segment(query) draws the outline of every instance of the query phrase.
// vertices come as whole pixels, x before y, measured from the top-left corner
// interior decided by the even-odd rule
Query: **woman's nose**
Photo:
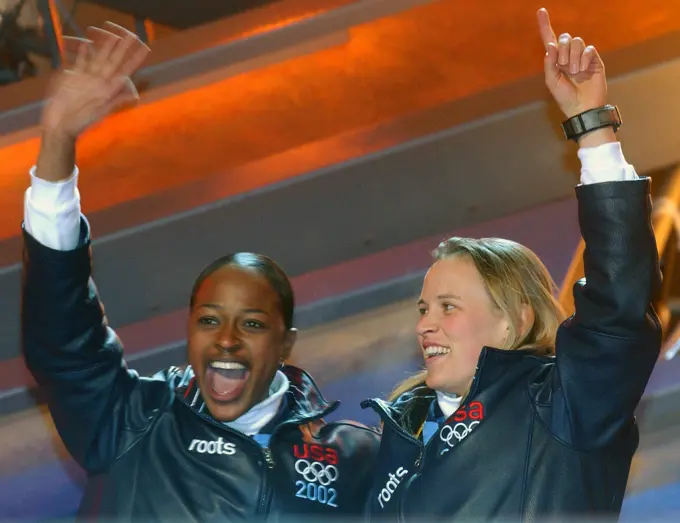
[[[432,316],[427,314],[423,314],[420,318],[417,324],[416,328],[418,335],[424,335],[428,333],[435,332],[437,329],[437,324],[435,320]]]
[[[218,334],[217,342],[221,349],[226,351],[238,346],[240,341],[237,329],[232,325],[228,324],[224,324],[220,330]]]

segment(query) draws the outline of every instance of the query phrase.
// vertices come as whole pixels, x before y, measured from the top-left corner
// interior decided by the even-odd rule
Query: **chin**
[[[432,374],[433,373],[428,372],[425,382],[426,386],[434,390],[441,390],[443,383],[441,383],[441,381],[437,376]]]
[[[452,380],[448,379],[448,380],[441,376],[433,375],[432,376],[429,372],[426,378],[426,385],[433,390],[443,392],[449,394],[455,394],[460,395],[459,391],[461,387],[454,384]]]
[[[219,403],[210,398],[203,397],[208,410],[214,419],[220,422],[230,422],[237,419],[247,412],[250,408],[242,398],[226,403]]]
[[[248,411],[252,407],[255,402],[251,401],[252,395],[250,387],[246,386],[237,397],[229,399],[228,401],[221,401],[211,393],[210,384],[201,379],[198,384],[201,395],[207,409],[215,420],[222,422],[230,422],[236,420]]]

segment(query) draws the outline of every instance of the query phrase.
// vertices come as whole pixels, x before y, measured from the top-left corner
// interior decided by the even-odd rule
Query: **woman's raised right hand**
[[[88,28],[88,39],[64,37],[66,47],[73,47],[77,49],[72,67],[67,67],[58,73],[53,82],[46,105],[42,114],[43,133],[69,140],[74,140],[90,126],[99,121],[114,110],[124,104],[137,101],[138,94],[130,77],[143,63],[150,50],[134,33],[112,23],[106,23],[106,30],[95,28]]]

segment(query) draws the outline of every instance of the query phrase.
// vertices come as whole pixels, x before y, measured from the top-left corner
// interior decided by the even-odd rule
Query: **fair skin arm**
[[[577,37],[573,38],[569,33],[563,33],[557,38],[551,24],[550,18],[546,9],[540,9],[537,15],[540,35],[546,51],[544,59],[544,72],[546,86],[567,119],[588,110],[607,104],[607,85],[604,64],[595,46],[586,46],[582,38]],[[590,148],[618,141],[612,128],[608,127],[591,132],[579,140],[579,148]]]

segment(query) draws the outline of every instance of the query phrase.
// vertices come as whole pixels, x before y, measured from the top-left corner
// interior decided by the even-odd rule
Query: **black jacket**
[[[369,487],[371,464],[379,445],[376,432],[352,423],[325,424],[321,419],[337,407],[337,402],[329,405],[307,373],[293,367],[283,368],[291,384],[284,406],[269,435],[252,439],[214,420],[204,408],[190,370],[170,369],[151,378],[142,378],[127,368],[122,357],[122,345],[113,330],[109,328],[92,280],[88,225],[82,219],[81,246],[71,251],[57,251],[47,248],[25,233],[22,327],[25,360],[46,397],[56,427],[68,451],[89,475],[80,511],[81,516],[121,520],[234,521],[261,519],[273,520],[294,514],[335,516],[360,513]]]
[[[507,351],[484,347],[468,396],[454,415],[435,428],[427,446],[421,443],[429,425],[423,423],[432,411],[433,391],[421,386],[390,403],[374,399],[363,403],[379,412],[385,424],[369,504],[372,516],[414,522],[436,517],[459,521],[536,521],[551,515],[596,513],[614,517],[620,511],[632,458],[639,442],[634,413],[661,350],[661,329],[651,303],[661,281],[655,240],[650,223],[649,179],[578,186],[579,221],[586,248],[584,259],[586,279],[574,287],[575,314],[560,326],[556,343],[556,357],[541,357],[531,350]]]

